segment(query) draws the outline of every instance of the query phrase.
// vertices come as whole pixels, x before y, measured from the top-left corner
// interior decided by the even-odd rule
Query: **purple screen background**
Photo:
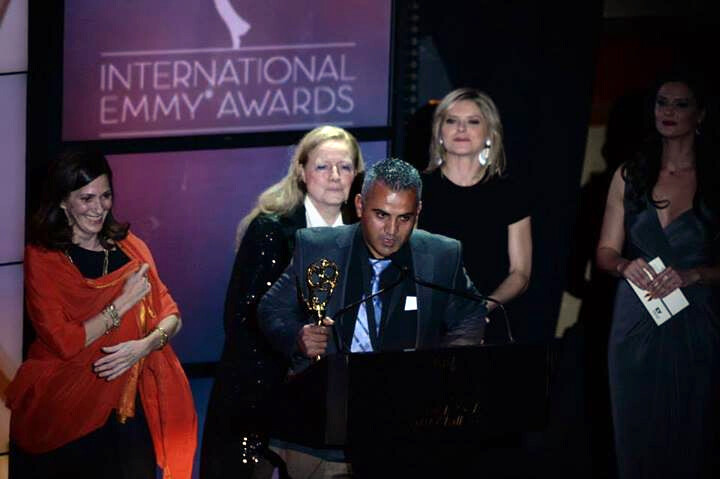
[[[114,175],[115,204],[114,210],[118,219],[131,222],[131,230],[148,244],[154,256],[160,275],[180,307],[183,319],[183,331],[172,342],[182,362],[205,362],[219,359],[223,343],[222,314],[226,290],[234,258],[234,240],[237,224],[253,207],[260,192],[285,175],[292,152],[292,147],[266,147],[247,149],[195,151],[114,155],[109,158]],[[362,151],[368,165],[386,157],[388,145],[384,142],[361,143]]]
[[[111,0],[67,0],[65,9],[63,140],[86,140],[104,138],[126,138],[278,130],[302,130],[319,123],[331,123],[340,126],[385,126],[388,122],[390,63],[391,1],[387,0],[301,0],[230,1],[232,8],[250,27],[235,48],[228,28],[212,0],[154,0],[150,2],[119,2]],[[217,62],[214,85],[209,85],[200,73],[185,77],[188,66],[198,62],[208,68],[213,60]],[[315,59],[317,68],[309,78],[293,65],[297,56],[306,67]],[[246,109],[253,99],[265,106],[253,113]],[[128,84],[110,74],[111,67],[117,70]],[[222,69],[228,61],[234,65],[235,74]],[[261,63],[269,66],[265,76],[263,67],[255,68]],[[321,67],[329,56],[331,64]],[[177,78],[186,78],[187,84],[179,82]]]

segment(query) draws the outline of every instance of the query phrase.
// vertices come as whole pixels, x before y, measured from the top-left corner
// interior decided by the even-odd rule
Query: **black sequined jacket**
[[[252,460],[265,438],[267,417],[271,412],[265,406],[267,393],[284,378],[288,370],[288,362],[283,356],[272,350],[258,329],[256,314],[258,304],[263,295],[282,273],[290,261],[294,247],[295,231],[306,226],[305,208],[301,205],[290,214],[285,216],[261,214],[250,223],[237,252],[226,296],[224,315],[225,341],[209,402],[203,440],[203,462]],[[228,449],[228,445],[236,442],[245,447],[233,448],[232,458],[213,457]]]

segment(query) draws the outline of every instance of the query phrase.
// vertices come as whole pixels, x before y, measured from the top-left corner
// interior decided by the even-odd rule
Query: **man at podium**
[[[258,310],[259,325],[273,347],[292,359],[292,373],[298,373],[325,354],[413,350],[440,347],[481,344],[487,311],[484,302],[470,299],[478,293],[463,268],[461,244],[457,240],[415,229],[421,206],[422,179],[416,169],[405,161],[389,159],[378,163],[366,173],[361,192],[354,199],[360,223],[340,227],[303,229],[297,232],[293,260],[284,273],[263,297]],[[331,449],[312,449],[301,445],[271,441],[272,448],[287,464],[291,477],[344,477],[349,469],[342,451]],[[335,177],[332,171],[327,171],[329,179]]]
[[[388,159],[378,163],[366,173],[361,192],[354,199],[360,223],[341,227],[304,229],[297,232],[293,260],[281,277],[264,296],[259,306],[259,324],[273,346],[292,359],[295,372],[304,369],[314,357],[339,352],[360,353],[378,351],[409,350],[445,346],[481,344],[487,310],[483,302],[466,298],[478,293],[463,269],[461,244],[453,239],[414,229],[422,206],[421,197],[422,183],[418,172],[412,165],[397,159]],[[321,303],[325,313],[322,326],[313,322],[308,305]],[[309,282],[322,282],[322,275],[334,285],[317,293]],[[310,275],[321,276],[310,281]]]

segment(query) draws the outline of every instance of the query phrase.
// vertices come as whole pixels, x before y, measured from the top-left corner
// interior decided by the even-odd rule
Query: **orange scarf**
[[[189,384],[177,357],[169,345],[152,352],[117,379],[109,382],[93,374],[92,363],[104,355],[100,348],[143,337],[163,318],[173,314],[179,315],[177,306],[159,277],[149,249],[140,239],[131,234],[118,244],[130,259],[129,263],[105,276],[95,279],[85,279],[63,253],[29,245],[25,253],[25,286],[27,311],[37,335],[29,350],[27,358],[6,391],[6,404],[12,410],[10,436],[24,451],[38,453],[50,451],[100,428],[115,409],[120,417],[133,415],[134,398],[138,389],[153,442],[157,461],[167,479],[190,479],[197,437],[197,420]],[[120,327],[85,347],[84,321],[96,315],[109,303],[120,295],[127,278],[139,269],[142,263],[150,264],[148,275],[151,285],[151,293],[123,316]]]

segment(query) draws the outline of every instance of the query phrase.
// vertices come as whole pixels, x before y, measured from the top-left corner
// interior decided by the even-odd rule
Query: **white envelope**
[[[645,296],[647,291],[640,288],[629,281],[628,282],[658,326],[662,324],[690,304],[689,303],[679,287],[663,298],[647,299]],[[648,263],[657,274],[661,272],[666,268],[660,257],[656,257]]]

